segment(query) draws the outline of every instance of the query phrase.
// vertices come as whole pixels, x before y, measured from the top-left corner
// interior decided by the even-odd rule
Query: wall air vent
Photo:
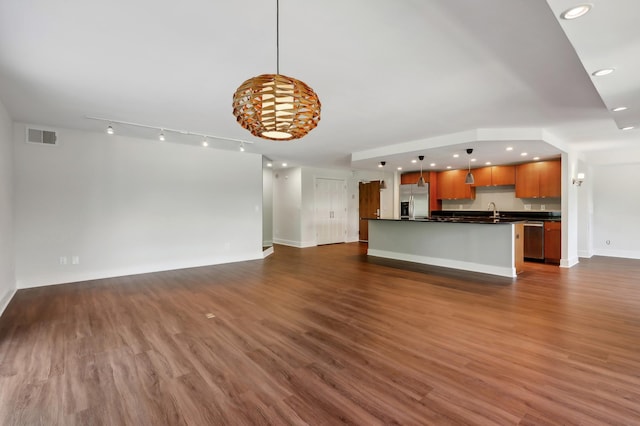
[[[44,130],[32,128],[27,128],[27,142],[48,145],[57,145],[57,136],[55,131]]]

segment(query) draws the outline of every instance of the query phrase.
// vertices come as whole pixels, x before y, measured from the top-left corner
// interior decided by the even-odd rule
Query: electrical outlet
[[[75,255],[77,256],[72,256],[72,264],[76,265],[80,263],[79,256]]]
[[[544,211],[545,209],[546,211],[546,206],[545,204],[541,204],[540,210]]]
[[[531,204],[524,204],[524,209],[527,210],[531,210]]]
[[[65,265],[69,262],[68,261],[66,256],[60,256],[59,260],[59,264],[61,265]]]

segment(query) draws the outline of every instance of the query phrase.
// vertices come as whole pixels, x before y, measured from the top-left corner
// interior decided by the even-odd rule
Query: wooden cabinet
[[[515,192],[517,198],[561,198],[561,161],[545,161],[543,162],[537,162],[521,164],[516,166],[516,171]]]
[[[471,185],[465,184],[465,178],[468,170],[450,170],[437,173],[437,179],[438,183],[437,188],[438,199],[454,200],[457,199],[475,199],[476,193],[475,187]]]
[[[515,166],[492,166],[490,167],[484,167],[476,169],[472,169],[475,181],[474,186],[479,187],[486,186],[515,185]]]
[[[417,184],[418,181],[420,176],[420,172],[418,171],[416,172],[407,172],[402,174],[401,177],[401,184]],[[425,172],[423,171],[422,175],[425,180],[426,184],[427,183],[429,182],[429,172]]]
[[[542,162],[543,166],[540,171],[539,180],[540,197],[550,197],[561,198],[561,161],[549,161],[547,162]]]
[[[559,264],[561,257],[561,222],[554,222],[550,221],[544,223],[544,253],[545,263]]]
[[[492,186],[515,185],[516,175],[515,166],[491,166],[492,174]]]
[[[492,186],[492,172],[491,167],[482,167],[484,168],[472,169],[472,173],[474,177],[474,182],[473,186],[479,187],[486,186]]]

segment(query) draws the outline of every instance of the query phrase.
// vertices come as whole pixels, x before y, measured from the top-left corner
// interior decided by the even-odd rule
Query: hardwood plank
[[[300,249],[276,245],[274,254],[263,260],[19,290],[0,319],[0,424],[94,425],[127,424],[245,424],[249,425],[362,424],[522,424],[640,424],[640,285],[640,260],[593,257],[570,269],[526,262],[524,271],[515,280],[366,256],[366,244],[355,243]]]

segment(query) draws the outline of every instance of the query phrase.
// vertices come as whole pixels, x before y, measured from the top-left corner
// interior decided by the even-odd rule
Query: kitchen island
[[[369,219],[369,238],[367,255],[497,275],[514,278],[523,269],[523,222],[514,220],[508,221],[481,218],[476,220],[457,220],[427,219],[409,220],[387,219]]]

